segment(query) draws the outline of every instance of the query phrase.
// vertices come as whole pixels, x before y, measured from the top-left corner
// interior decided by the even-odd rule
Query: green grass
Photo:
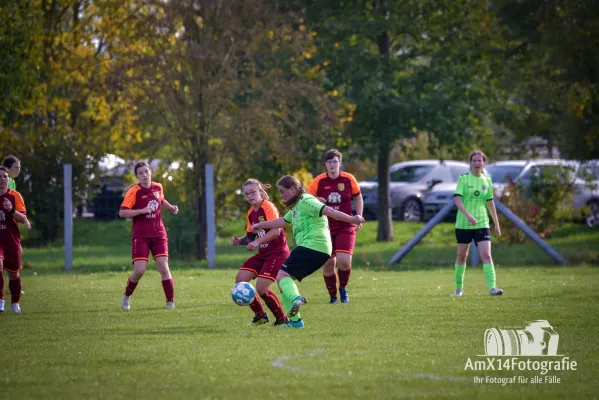
[[[490,297],[480,268],[467,271],[465,297],[451,298],[453,275],[449,268],[420,271],[381,272],[356,269],[351,277],[351,303],[329,305],[319,272],[299,285],[310,302],[301,310],[307,328],[287,330],[270,326],[252,327],[250,308],[236,306],[229,297],[235,270],[175,270],[177,310],[163,310],[164,300],[157,272],[148,272],[132,298],[132,312],[120,312],[119,305],[127,272],[49,274],[24,270],[23,314],[0,314],[0,327],[5,361],[0,368],[3,398],[117,399],[208,398],[214,399],[337,398],[488,398],[597,398],[599,394],[596,378],[599,374],[599,339],[596,331],[599,321],[596,305],[599,301],[599,269],[591,267],[539,267],[498,270],[498,278],[507,293],[501,298]],[[504,371],[464,371],[467,359],[480,360],[479,354],[484,354],[483,335],[487,328],[522,328],[527,322],[547,318],[559,334],[559,353],[579,363],[576,371],[549,372],[562,380],[560,384],[474,384],[473,376],[508,377],[518,375],[530,378],[541,373]]]
[[[578,266],[557,266],[534,245],[493,247],[499,285],[507,291],[503,297],[490,298],[481,268],[467,268],[464,298],[452,298],[455,249],[452,225],[439,225],[399,264],[389,267],[386,261],[423,225],[395,223],[395,242],[376,243],[376,223],[367,223],[358,236],[348,304],[329,305],[320,271],[309,277],[298,287],[310,301],[301,311],[307,327],[302,330],[250,326],[251,310],[234,305],[229,295],[238,267],[250,255],[241,247],[229,246],[230,235],[244,231],[242,223],[234,222],[219,232],[216,270],[205,269],[206,263],[173,257],[170,262],[176,284],[177,310],[164,310],[164,296],[153,262],[132,298],[132,312],[126,313],[118,309],[127,277],[131,270],[129,225],[121,220],[106,224],[89,221],[75,221],[74,271],[64,272],[62,246],[24,250],[22,314],[0,313],[0,328],[5,362],[0,366],[2,398],[117,399],[172,399],[378,398],[598,398],[599,350],[598,324],[599,279],[598,256],[599,231],[576,225],[564,226],[549,242],[573,263],[586,263]],[[559,334],[559,353],[579,363],[576,371],[549,372],[561,379],[561,384],[507,384],[473,383],[474,377],[533,377],[541,374],[528,371],[465,371],[466,360],[478,361],[484,352],[483,338],[486,328],[523,328],[527,321],[547,319]]]

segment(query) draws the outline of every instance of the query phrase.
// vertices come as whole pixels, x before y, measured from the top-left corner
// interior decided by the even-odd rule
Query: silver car
[[[585,221],[589,227],[599,226],[599,160],[594,160],[583,163],[580,167],[577,175],[579,179],[583,180],[586,182],[590,180],[590,185],[587,184],[582,190],[575,201],[575,206],[587,205],[588,211],[585,216]]]
[[[390,204],[393,220],[420,221],[424,219],[423,199],[430,190],[437,185],[448,182],[456,182],[460,175],[468,172],[469,167],[467,163],[449,160],[445,161],[435,160],[415,160],[393,164],[390,168]],[[376,177],[359,183],[364,202],[364,217],[368,219],[375,219],[378,213],[378,180]]]

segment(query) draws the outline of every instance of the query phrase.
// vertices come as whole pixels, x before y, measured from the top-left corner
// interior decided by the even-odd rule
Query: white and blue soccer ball
[[[241,306],[246,306],[253,302],[256,295],[255,288],[248,282],[239,282],[234,285],[232,289],[232,298],[235,303]]]

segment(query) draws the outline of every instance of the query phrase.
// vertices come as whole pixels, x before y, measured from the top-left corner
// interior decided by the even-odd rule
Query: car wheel
[[[585,221],[586,219],[586,224],[590,227],[595,227],[599,226],[599,201],[592,201],[587,204],[587,205],[590,211],[590,213],[586,216]]]
[[[415,198],[408,198],[404,203],[401,208],[401,213],[400,215],[403,220],[408,221],[422,221],[424,216],[423,207],[421,202]]]

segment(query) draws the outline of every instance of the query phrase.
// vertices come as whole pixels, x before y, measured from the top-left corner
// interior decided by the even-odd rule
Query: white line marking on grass
[[[308,357],[317,356],[325,354],[325,349],[316,349],[303,354],[292,356],[283,355],[271,362],[271,366],[282,369],[294,372],[308,375],[325,376],[334,376],[341,377],[352,376],[353,372],[349,370],[346,374],[325,372],[314,370],[308,370],[296,367],[291,365],[287,365],[287,361],[304,357]],[[470,378],[465,377],[447,376],[442,376],[436,375],[419,373],[421,374],[402,374],[388,376],[396,379],[407,380],[417,380],[448,381],[463,382],[470,381]],[[353,354],[358,355],[368,353],[368,351],[358,351]]]

